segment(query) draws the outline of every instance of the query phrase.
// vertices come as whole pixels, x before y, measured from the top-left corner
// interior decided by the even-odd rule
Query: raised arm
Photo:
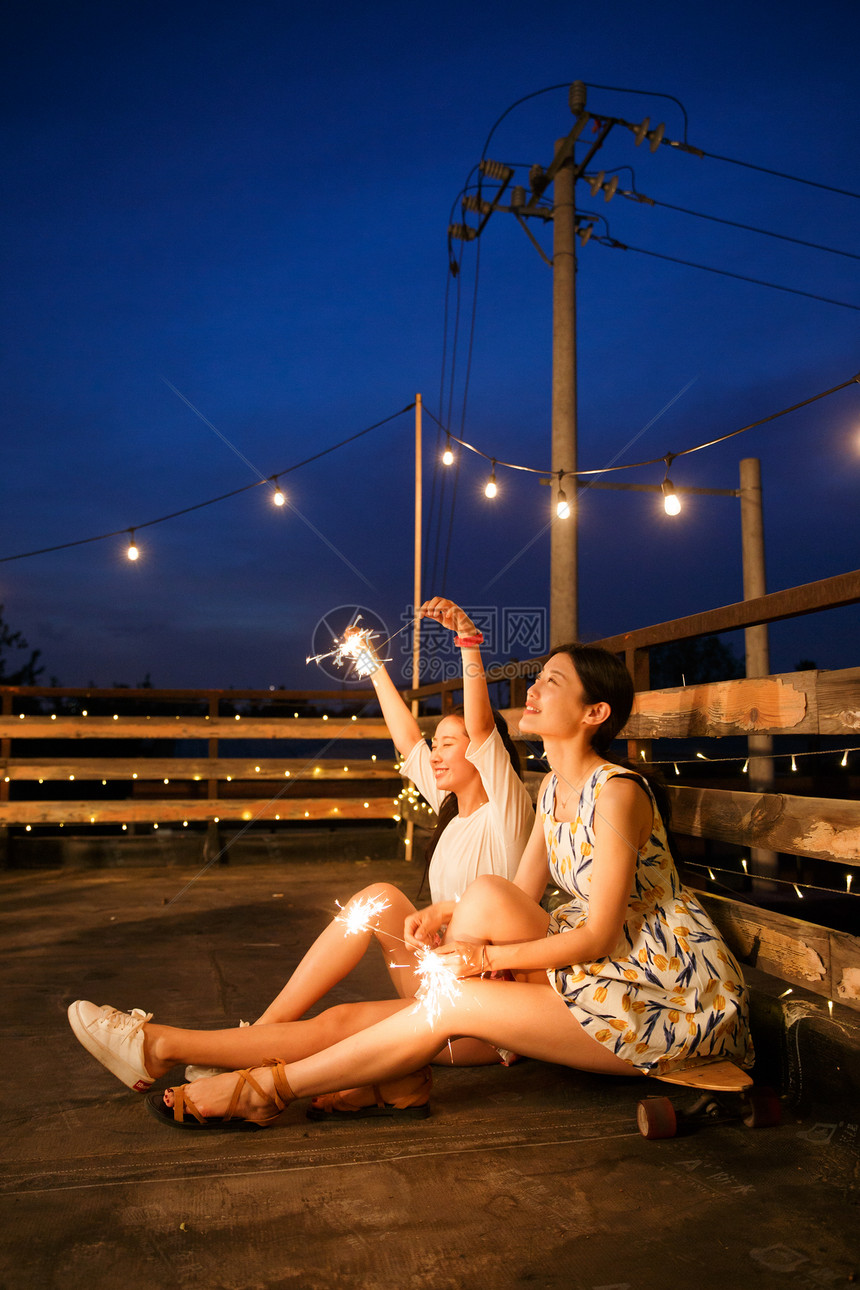
[[[382,713],[390,735],[399,753],[405,758],[422,738],[421,730],[409,707],[394,684],[384,665],[380,663],[378,670],[371,674],[371,680],[379,702]]]
[[[455,634],[456,638],[463,642],[460,646],[463,673],[464,721],[471,744],[476,748],[485,742],[494,729],[494,721],[480,649],[480,634],[468,614],[451,600],[441,597],[433,597],[426,601],[419,611],[422,617],[431,618]]]

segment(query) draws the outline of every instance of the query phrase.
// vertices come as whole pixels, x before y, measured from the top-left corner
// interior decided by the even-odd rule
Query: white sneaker
[[[154,1082],[145,1067],[143,1057],[143,1026],[153,1015],[136,1008],[126,1013],[107,1005],[99,1006],[87,1001],[76,1001],[68,1008],[68,1018],[74,1034],[87,1051],[130,1088],[139,1092],[146,1092]]]
[[[197,1080],[216,1076],[225,1072],[229,1068],[224,1068],[212,1066],[208,1067],[190,1064],[185,1069],[185,1076],[186,1082],[191,1083]],[[252,1024],[240,1019],[239,1028],[250,1026]]]

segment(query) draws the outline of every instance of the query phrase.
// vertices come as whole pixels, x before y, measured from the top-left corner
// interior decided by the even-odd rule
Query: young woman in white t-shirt
[[[356,966],[374,939],[381,944],[390,977],[400,998],[414,997],[419,980],[414,971],[415,952],[405,944],[421,921],[444,927],[462,893],[476,877],[492,873],[512,880],[534,823],[534,808],[519,771],[519,760],[503,719],[492,710],[480,650],[482,638],[467,613],[449,599],[433,597],[418,612],[453,632],[463,660],[463,712],[441,718],[429,748],[415,718],[382,663],[371,677],[390,736],[404,760],[403,770],[439,815],[439,824],[430,842],[429,876],[432,906],[421,911],[395,886],[380,881],[361,890],[351,900],[385,900],[388,906],[374,918],[373,930],[351,933],[339,918],[330,923],[298,964],[289,981],[254,1024],[267,1024],[298,1020]],[[446,1046],[437,1059],[448,1064],[468,1065],[510,1061],[514,1055],[477,1040],[463,1039]],[[199,1078],[203,1070],[191,1067],[187,1077]]]

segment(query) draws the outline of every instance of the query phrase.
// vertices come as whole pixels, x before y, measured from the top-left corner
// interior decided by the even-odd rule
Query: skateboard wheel
[[[641,1135],[647,1139],[663,1139],[675,1137],[677,1131],[677,1120],[675,1110],[669,1098],[663,1097],[650,1097],[639,1102],[637,1108],[637,1124]]]
[[[746,1111],[743,1118],[743,1122],[747,1127],[754,1128],[772,1127],[780,1124],[782,1108],[779,1098],[773,1089],[765,1087],[751,1089],[747,1097]]]

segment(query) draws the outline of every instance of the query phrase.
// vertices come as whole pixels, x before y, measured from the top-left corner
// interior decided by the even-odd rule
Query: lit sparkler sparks
[[[416,973],[421,979],[416,995],[418,1002],[415,1008],[423,1007],[431,1029],[441,1015],[442,1002],[454,1002],[461,994],[460,983],[452,968],[440,957],[427,947],[422,947],[417,957]]]
[[[360,615],[345,631],[341,638],[334,638],[332,651],[305,658],[307,663],[320,662],[331,657],[335,666],[341,667],[352,663],[359,678],[369,676],[390,659],[381,659],[372,643],[381,634],[368,627],[359,627]]]
[[[369,930],[372,922],[386,909],[390,907],[389,903],[384,897],[353,901],[346,907],[341,907],[342,911],[334,920],[344,925],[347,935],[356,934]]]

